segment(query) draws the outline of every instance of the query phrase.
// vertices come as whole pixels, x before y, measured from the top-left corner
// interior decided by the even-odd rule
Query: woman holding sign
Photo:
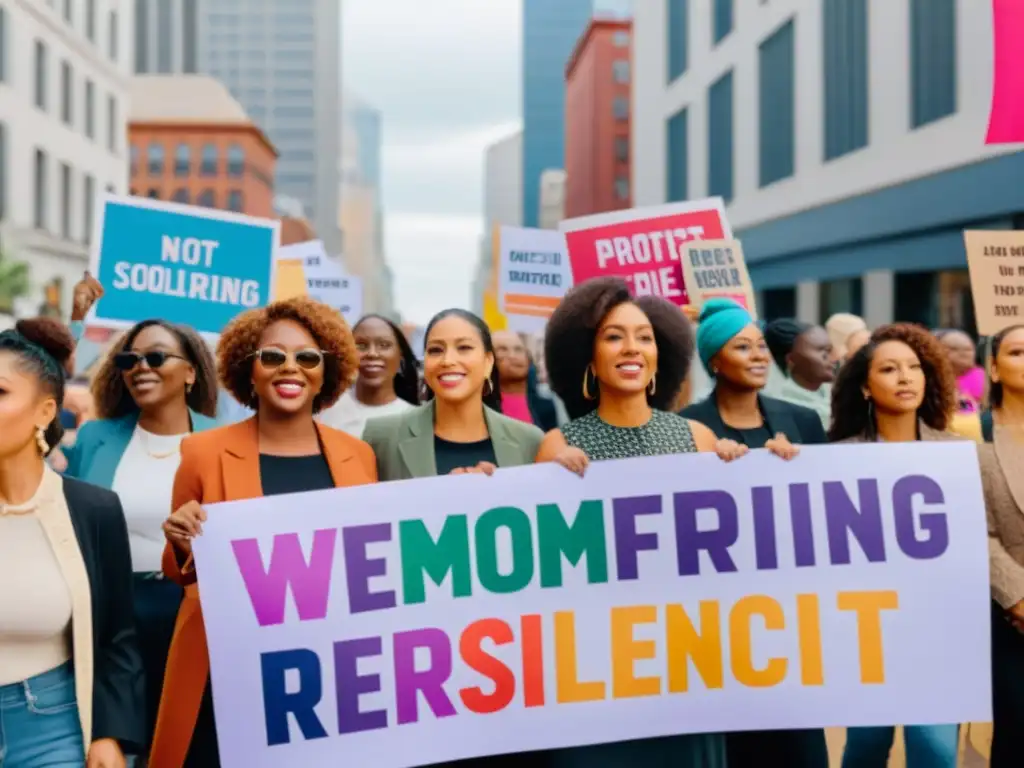
[[[618,278],[594,278],[572,288],[550,318],[546,333],[546,359],[552,388],[564,402],[572,421],[545,437],[536,461],[555,461],[582,475],[590,461],[714,451],[725,461],[744,455],[749,448],[731,440],[718,440],[708,427],[669,412],[687,375],[693,351],[693,335],[688,321],[677,306],[657,297],[632,298],[626,283]],[[625,768],[629,766],[669,766],[676,768],[724,768],[727,764],[725,741],[721,734],[695,734],[565,749],[551,753],[552,768]],[[770,450],[788,459],[796,454],[796,448],[780,436],[765,443]]]
[[[878,328],[872,335],[870,341],[848,360],[841,369],[833,393],[833,422],[828,434],[830,442],[891,442],[934,441],[962,439],[946,430],[956,406],[956,379],[942,345],[932,334],[915,325],[898,323]],[[904,726],[907,764],[909,768],[956,768],[959,729],[957,724]],[[887,765],[894,736],[894,726],[849,728],[842,766],[846,768],[883,768]]]
[[[186,438],[181,444],[181,464],[174,482],[172,514],[163,526],[168,543],[163,554],[163,573],[186,588],[171,646],[149,766],[155,768],[213,768],[219,764],[205,634],[192,555],[192,539],[201,532],[206,515],[201,505],[376,482],[374,455],[365,443],[340,431],[316,423],[314,415],[335,402],[355,376],[358,358],[352,336],[339,311],[304,297],[287,300],[241,314],[223,330],[217,351],[221,382],[237,400],[257,414],[246,421]]]

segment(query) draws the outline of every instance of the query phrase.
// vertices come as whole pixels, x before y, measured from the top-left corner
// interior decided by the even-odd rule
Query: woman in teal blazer
[[[114,346],[96,373],[91,388],[98,418],[82,425],[72,446],[63,449],[67,464],[64,474],[116,492],[120,498],[128,529],[134,575],[134,601],[135,617],[146,682],[146,738],[152,739],[168,650],[182,596],[182,588],[162,577],[161,560],[165,540],[162,525],[172,507],[171,493],[180,458],[179,447],[184,436],[216,426],[217,389],[214,358],[205,342],[192,330],[158,320],[148,320],[136,325]],[[71,329],[79,339],[83,328],[79,322]]]

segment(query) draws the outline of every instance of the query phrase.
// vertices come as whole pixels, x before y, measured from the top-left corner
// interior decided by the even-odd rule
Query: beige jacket
[[[1013,435],[1013,428],[994,424],[993,443],[979,445],[978,451],[984,490],[988,522],[992,597],[1004,608],[1009,608],[1024,599],[1024,442]]]

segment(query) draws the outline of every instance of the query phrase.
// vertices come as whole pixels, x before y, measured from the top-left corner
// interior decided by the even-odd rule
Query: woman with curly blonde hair
[[[192,558],[192,542],[206,518],[203,505],[274,495],[372,483],[377,481],[375,457],[367,443],[314,421],[314,415],[335,402],[353,379],[359,362],[352,334],[339,311],[302,296],[243,313],[223,330],[217,352],[221,383],[239,403],[256,412],[249,420],[186,438],[181,446],[181,464],[173,485],[172,513],[163,526],[167,541],[163,556],[163,572],[186,589],[170,650],[149,768],[211,768],[219,766],[205,634]]]

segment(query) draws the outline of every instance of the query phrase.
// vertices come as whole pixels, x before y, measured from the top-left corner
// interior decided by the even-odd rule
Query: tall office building
[[[134,66],[136,74],[193,74],[198,72],[198,52],[200,5],[205,0],[134,0],[135,16],[134,37],[135,41]]]
[[[250,116],[263,129],[280,152],[275,183],[275,193],[300,200],[317,233],[331,252],[341,251],[341,234],[338,226],[339,192],[341,35],[340,30],[341,0],[272,0],[242,4],[235,0],[199,0],[199,69],[225,83]]]

